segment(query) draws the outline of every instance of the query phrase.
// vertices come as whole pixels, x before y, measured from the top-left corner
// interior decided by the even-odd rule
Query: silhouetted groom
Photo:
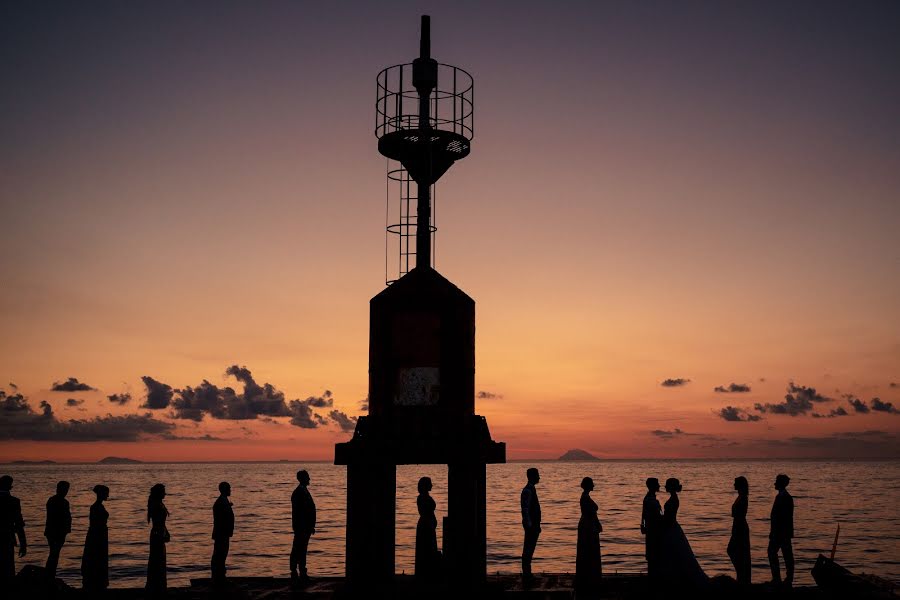
[[[521,498],[522,521],[524,532],[524,539],[522,557],[522,568],[523,580],[527,582],[533,579],[531,567],[532,559],[541,530],[541,509],[535,486],[540,480],[538,469],[534,468],[529,468],[526,473],[527,479],[527,485],[522,489]]]
[[[781,550],[785,563],[785,575],[784,584],[789,587],[792,585],[794,570],[794,560],[792,548],[794,506],[792,496],[785,490],[791,479],[786,474],[778,474],[773,485],[778,491],[774,501],[771,513],[771,525],[768,548],[768,556],[772,573],[772,583],[781,585],[780,568],[777,551]]]
[[[292,510],[292,525],[294,533],[294,538],[290,558],[291,577],[293,585],[304,585],[310,582],[307,569],[307,554],[310,537],[315,533],[316,517],[316,508],[315,503],[308,489],[310,477],[306,470],[299,470],[296,476],[299,484],[292,494],[291,498]]]
[[[232,504],[229,500],[231,490],[229,482],[221,482],[218,487],[220,495],[215,502],[213,508],[214,523],[213,530],[214,549],[211,561],[211,571],[213,583],[218,584],[224,583],[226,579],[226,562],[230,547],[230,539],[233,535],[235,520]]]
[[[661,506],[655,494],[660,490],[659,479],[651,477],[646,480],[648,491],[643,500],[641,522],[641,531],[645,536],[645,555],[647,562],[647,568],[648,576],[652,579],[656,577],[658,564],[658,551],[660,528],[662,523]]]
[[[65,542],[67,536],[71,531],[72,520],[69,503],[66,496],[70,488],[69,481],[58,481],[56,488],[56,494],[48,499],[46,506],[46,518],[44,534],[48,543],[48,556],[45,567],[47,575],[50,579],[55,579],[61,550]]]

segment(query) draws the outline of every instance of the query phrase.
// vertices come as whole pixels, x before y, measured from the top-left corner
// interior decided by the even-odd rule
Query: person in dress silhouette
[[[50,497],[46,504],[46,517],[44,534],[48,544],[48,555],[45,567],[46,573],[51,580],[55,579],[61,550],[65,542],[67,536],[71,531],[72,520],[69,503],[66,497],[71,485],[66,481],[58,481],[56,488],[56,494]]]
[[[292,525],[294,536],[290,559],[290,567],[292,583],[297,586],[306,585],[311,582],[307,569],[307,554],[310,537],[315,533],[316,519],[316,505],[308,489],[310,482],[310,476],[306,470],[299,470],[296,476],[299,484],[292,494],[291,498],[292,512]]]
[[[521,493],[521,501],[522,521],[524,532],[524,537],[522,557],[522,578],[526,583],[533,580],[531,564],[541,530],[541,509],[535,486],[539,483],[540,477],[538,469],[532,467],[526,471],[527,483]]]
[[[594,483],[591,477],[586,477],[581,481],[582,494],[580,500],[581,515],[578,525],[577,531],[575,588],[577,592],[596,592],[599,587],[602,572],[599,535],[603,528],[598,517],[598,506],[589,495],[594,488]]]
[[[436,531],[437,521],[435,514],[436,504],[434,500],[430,495],[433,486],[430,477],[422,477],[418,483],[417,505],[419,516],[416,529],[415,564],[415,576],[420,579],[427,580],[434,578],[437,574],[439,563],[439,553],[437,545]]]
[[[230,546],[230,539],[233,535],[235,520],[232,504],[229,500],[231,493],[230,483],[222,481],[218,486],[219,496],[213,506],[213,518],[214,522],[212,536],[214,543],[214,548],[211,560],[211,571],[213,584],[223,584],[226,580],[226,562]]]
[[[109,488],[104,485],[97,485],[92,489],[96,495],[96,500],[89,509],[89,525],[85,540],[81,565],[82,583],[82,588],[92,596],[100,594],[107,588],[109,583],[108,574],[108,520],[109,514],[102,503],[109,498]]]
[[[668,478],[664,487],[671,497],[665,502],[658,553],[660,579],[669,585],[675,586],[675,589],[696,589],[705,587],[708,583],[708,577],[701,568],[686,537],[677,519],[680,503],[678,493],[682,491],[682,486],[677,478]]]
[[[645,480],[648,491],[643,500],[640,531],[645,537],[645,555],[647,562],[647,572],[651,580],[655,580],[657,575],[659,541],[662,522],[661,518],[662,510],[660,503],[656,496],[660,488],[659,479],[652,477]]]
[[[151,525],[150,538],[149,542],[150,548],[147,572],[146,590],[149,596],[154,597],[164,596],[167,588],[166,545],[171,538],[166,523],[169,513],[163,501],[166,494],[165,486],[158,482],[150,490],[147,507],[147,520]]]
[[[5,475],[0,478],[0,591],[9,591],[12,586],[12,581],[15,577],[15,555],[16,539],[18,539],[19,550],[18,555],[20,559],[27,555],[27,543],[23,518],[19,499],[11,495],[13,480],[11,476]]]
[[[727,547],[727,552],[734,566],[738,583],[745,586],[751,583],[750,533],[747,519],[749,488],[748,480],[743,475],[734,479],[734,489],[739,493],[733,504],[731,510],[733,521],[731,537]]]
[[[794,534],[793,520],[794,506],[792,497],[786,490],[791,478],[784,474],[778,474],[773,485],[778,492],[774,501],[770,516],[771,526],[767,552],[772,574],[772,583],[778,585],[782,584],[778,554],[778,550],[782,552],[785,564],[785,574],[784,585],[788,587],[792,585],[794,573],[794,560],[792,546],[792,538]]]

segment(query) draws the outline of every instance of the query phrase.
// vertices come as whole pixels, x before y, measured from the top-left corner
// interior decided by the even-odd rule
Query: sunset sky
[[[894,2],[496,2],[277,2],[7,3],[0,14],[0,213],[2,226],[0,317],[0,460],[93,460],[112,455],[149,460],[226,460],[331,459],[335,442],[346,440],[367,393],[368,300],[385,287],[385,160],[377,151],[374,129],[375,76],[384,66],[411,61],[417,55],[419,14],[432,14],[432,55],[475,76],[475,134],[471,153],[438,183],[436,268],[477,301],[477,408],[513,459],[550,458],[577,447],[603,457],[900,456],[900,3]],[[230,410],[216,414],[184,408],[205,392],[223,400]]]

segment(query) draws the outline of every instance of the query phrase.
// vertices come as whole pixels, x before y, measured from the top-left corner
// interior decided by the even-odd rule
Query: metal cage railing
[[[430,109],[429,124],[431,128],[452,132],[470,140],[474,137],[474,80],[468,72],[455,66],[438,63],[438,79],[437,86],[429,97]],[[419,93],[412,84],[413,67],[410,62],[385,68],[377,75],[376,114],[375,136],[379,139],[385,135],[398,131],[419,129]]]

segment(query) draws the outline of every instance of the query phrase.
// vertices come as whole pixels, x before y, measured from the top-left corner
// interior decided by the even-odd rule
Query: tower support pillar
[[[387,583],[393,577],[395,566],[396,465],[358,461],[347,465],[346,575],[351,586],[358,587],[373,583]]]

